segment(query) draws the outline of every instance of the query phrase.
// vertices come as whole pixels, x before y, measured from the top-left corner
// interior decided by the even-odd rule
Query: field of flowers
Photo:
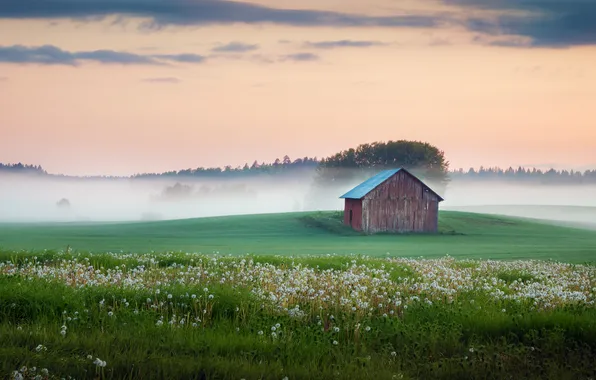
[[[359,256],[229,256],[182,253],[142,254],[99,254],[64,252],[0,252],[0,377],[20,379],[103,378],[266,379],[362,379],[475,378],[596,379],[596,267],[544,261],[506,261],[438,259],[374,258]]]

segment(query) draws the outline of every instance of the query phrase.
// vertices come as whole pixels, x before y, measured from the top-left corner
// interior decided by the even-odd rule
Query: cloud
[[[527,37],[531,43],[527,44],[513,40],[496,42],[496,46],[506,46],[523,47],[527,46],[538,47],[564,48],[566,47],[596,44],[596,1],[592,0],[450,0],[441,0],[445,3],[462,6],[469,9],[497,11],[498,15],[494,17],[470,17],[465,23],[466,27],[470,30],[496,36],[503,35]]]
[[[292,61],[301,62],[316,61],[320,59],[321,58],[317,55],[312,53],[294,53],[296,54],[291,54],[280,57],[281,62],[282,61]]]
[[[182,63],[200,63],[206,60],[206,57],[201,55],[187,53],[185,54],[168,54],[154,55],[154,57],[170,61],[174,61]]]
[[[152,78],[145,78],[141,81],[148,83],[163,84],[176,84],[181,82],[182,81],[178,78],[174,77],[156,77]]]
[[[432,38],[429,42],[429,46],[446,46],[451,45],[451,41],[449,39],[438,37],[434,37],[436,38]]]
[[[140,55],[132,53],[109,50],[97,50],[95,51],[87,51],[71,53],[75,60],[85,60],[94,61],[106,64],[160,64],[153,57],[149,56]]]
[[[0,82],[6,82],[8,81],[8,77],[2,76],[0,76]]]
[[[52,45],[34,46],[12,45],[14,46],[0,46],[0,63],[29,64],[56,65],[64,65],[77,66],[83,61],[88,61],[106,64],[139,65],[161,65],[166,63],[163,61],[171,61],[187,63],[201,63],[206,57],[194,54],[160,55],[144,55],[126,52],[110,50],[79,51],[73,52],[66,51]]]
[[[326,11],[273,8],[244,2],[215,0],[47,0],[1,0],[0,5],[0,18],[25,19],[56,19],[63,18],[87,20],[96,20],[115,15],[123,17],[138,17],[150,20],[144,26],[150,28],[159,28],[170,25],[198,25],[242,23],[249,24],[257,24],[268,23],[297,26],[367,27],[373,26],[390,27],[434,27],[438,22],[435,15],[421,15],[371,16]]]
[[[260,45],[254,44],[247,44],[240,42],[231,42],[224,45],[218,46],[213,48],[212,51],[217,52],[237,52],[235,53],[253,51],[258,49]]]
[[[313,48],[322,49],[331,49],[345,47],[363,47],[382,46],[387,44],[377,41],[369,41],[347,40],[336,40],[334,41],[305,42],[305,46]]]

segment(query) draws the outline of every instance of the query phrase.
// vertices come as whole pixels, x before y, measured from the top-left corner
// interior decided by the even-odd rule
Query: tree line
[[[478,169],[471,168],[466,171],[459,169],[449,173],[449,177],[453,180],[472,180],[476,181],[487,180],[498,180],[516,182],[521,182],[551,184],[596,184],[596,170],[575,171],[573,170],[554,170],[556,169],[543,170],[535,168],[529,168],[519,167],[515,169],[511,167],[504,169],[496,167],[481,167]]]
[[[496,167],[486,167],[450,170],[444,152],[429,143],[417,141],[398,140],[365,144],[342,151],[325,158],[307,157],[292,159],[287,155],[270,163],[253,161],[252,165],[216,167],[200,167],[160,173],[142,173],[127,177],[98,176],[85,178],[198,178],[212,179],[233,178],[247,178],[261,176],[291,177],[300,173],[315,174],[315,186],[337,185],[364,179],[382,169],[404,167],[423,179],[433,183],[435,189],[445,188],[450,180],[484,181],[489,180],[500,180],[527,183],[570,184],[596,184],[596,170],[583,171],[528,168],[521,167],[504,169]],[[0,164],[0,172],[35,174],[67,178],[83,178],[71,176],[48,174],[40,165],[12,164]]]
[[[19,163],[13,164],[6,164],[0,163],[0,172],[15,173],[21,173],[42,174],[47,175],[48,173],[39,165],[30,165]]]
[[[193,169],[188,169],[158,173],[145,173],[133,175],[132,178],[176,177],[192,177],[215,178],[244,177],[248,177],[258,175],[271,175],[294,174],[297,172],[301,172],[314,170],[320,163],[316,156],[313,158],[309,157],[299,158],[292,160],[287,154],[281,159],[277,158],[273,162],[269,163],[254,161],[249,167],[248,162],[242,166],[234,167],[230,166],[220,167],[209,167],[211,168],[200,167]]]

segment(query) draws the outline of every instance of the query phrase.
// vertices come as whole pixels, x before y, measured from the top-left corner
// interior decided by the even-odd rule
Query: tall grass
[[[479,262],[395,260],[337,256],[299,258],[277,257],[215,257],[181,254],[132,256],[50,253],[44,256],[14,255],[0,266],[0,377],[61,378],[140,379],[166,378],[203,379],[424,379],[428,378],[451,379],[586,379],[596,377],[596,310],[593,303],[594,289],[586,289],[584,301],[564,300],[542,307],[529,298],[499,298],[482,284],[453,292],[425,290],[421,286],[435,283],[447,272],[455,279],[459,274],[471,284],[494,278],[496,289],[505,288],[515,295],[520,274],[530,274],[521,282],[550,285],[548,276],[583,279],[567,285],[570,290],[586,282],[596,287],[594,268],[523,262],[498,264]],[[347,282],[333,284],[338,300],[321,301],[322,295],[309,295],[308,287],[319,290],[318,278],[332,275]],[[343,306],[339,295],[359,290],[358,301],[375,300],[375,305],[354,310]],[[300,293],[291,304],[281,305],[280,291]],[[284,275],[305,276],[304,289],[287,289],[296,285]],[[391,296],[393,303],[377,307],[376,303]],[[392,285],[402,293],[394,298]],[[438,268],[431,273],[424,268]]]

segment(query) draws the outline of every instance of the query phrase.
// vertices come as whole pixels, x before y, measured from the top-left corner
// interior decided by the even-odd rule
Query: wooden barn
[[[345,199],[344,216],[344,224],[349,225],[356,230],[367,233],[386,232],[438,232],[438,204],[444,199],[406,169],[399,169],[385,170],[372,177],[340,197]]]

